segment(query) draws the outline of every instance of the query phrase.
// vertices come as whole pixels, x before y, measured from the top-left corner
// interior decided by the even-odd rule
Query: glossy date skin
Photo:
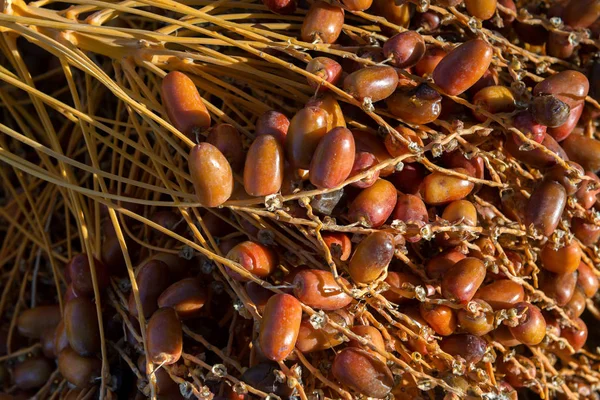
[[[276,294],[268,300],[260,327],[259,338],[260,347],[262,351],[267,358],[274,361],[282,361],[290,355],[294,348],[299,332],[302,316],[302,308],[300,303],[295,297],[285,294]]]

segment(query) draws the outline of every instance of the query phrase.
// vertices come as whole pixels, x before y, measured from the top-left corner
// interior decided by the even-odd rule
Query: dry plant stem
[[[56,389],[48,398],[48,400],[53,400],[58,396],[60,396],[62,392],[64,387],[66,386],[67,382],[65,379],[62,379],[56,387]]]
[[[27,201],[31,206],[30,208],[34,221],[30,222],[31,226],[39,229],[38,235],[42,237],[43,247],[51,264],[60,307],[63,308],[62,299],[56,264],[52,255],[51,247],[48,239],[47,230],[42,224],[34,202],[28,189],[24,182],[22,173],[19,171],[15,171],[16,175],[24,190]],[[24,215],[29,216],[24,204],[23,204],[17,200],[17,203]],[[4,175],[4,171],[1,172],[3,180],[7,180]],[[16,198],[16,192],[12,191],[12,195]],[[32,285],[35,285],[35,280],[33,280]],[[33,287],[31,291],[35,291],[35,287]],[[8,187],[12,189],[12,185]]]
[[[112,224],[124,257],[126,267],[132,287],[132,292],[134,296],[138,317],[144,350],[146,355],[147,371],[147,375],[149,376],[153,375],[153,370],[152,363],[148,355],[145,320],[136,279],[135,280],[135,275],[125,240],[123,236],[115,210],[109,207],[108,209],[110,218]],[[156,398],[156,388],[155,379],[150,379],[151,385],[151,397]],[[134,332],[133,326],[130,330]],[[128,318],[123,318],[124,322]]]
[[[123,349],[122,349],[116,344],[112,342],[109,342],[112,348],[116,350],[119,354],[121,358],[125,361],[131,370],[135,375],[138,379],[143,380],[146,378],[141,374],[139,370],[135,364],[131,359],[125,352]]]
[[[41,250],[62,263],[73,257],[72,241],[80,241],[89,254],[100,251],[100,220],[95,217],[101,204],[111,206],[122,200],[146,206],[138,215],[148,215],[160,206],[179,207],[197,244],[150,225],[148,219],[132,217],[144,224],[142,230],[131,231],[124,223],[125,210],[116,206],[110,221],[121,225],[121,244],[128,235],[142,245],[146,250],[176,252],[169,247],[182,243],[218,263],[213,277],[226,284],[225,290],[234,299],[239,297],[257,320],[261,318],[236,282],[231,282],[223,272],[222,265],[242,274],[243,268],[224,259],[199,215],[185,169],[186,153],[169,123],[154,116],[165,114],[158,102],[160,81],[166,70],[183,70],[191,73],[203,95],[222,97],[223,107],[207,104],[216,121],[235,121],[239,130],[252,139],[256,114],[275,103],[269,86],[280,88],[286,103],[280,108],[291,113],[312,94],[305,82],[293,82],[300,77],[316,78],[296,67],[287,70],[287,61],[266,51],[274,48],[304,63],[311,58],[304,49],[317,50],[325,54],[354,56],[358,48],[288,41],[288,31],[297,32],[303,11],[276,24],[260,3],[221,2],[159,2],[157,8],[188,12],[180,21],[147,10],[148,2],[127,1],[115,5],[97,1],[44,17],[43,1],[28,4],[15,3],[15,14],[0,15],[3,31],[32,40],[59,57],[62,66],[53,70],[65,76],[74,107],[43,93],[32,87],[41,77],[28,77],[19,55],[8,57],[17,75],[0,66],[0,78],[9,89],[19,88],[30,98],[24,102],[13,90],[0,90],[0,101],[7,105],[22,134],[12,130],[14,124],[0,125],[0,131],[22,148],[33,149],[41,161],[34,163],[23,160],[6,142],[0,142],[0,158],[16,169],[32,174],[31,182],[26,182],[19,171],[19,184],[26,190],[12,202],[20,213],[11,215],[8,206],[0,210],[0,216],[8,223],[9,241],[5,241],[0,253],[17,261],[4,275],[7,282],[0,303],[2,311],[17,279],[22,277],[16,263],[27,261],[23,251],[31,245],[33,257]],[[468,232],[491,238],[502,262],[498,269],[513,281],[520,283],[542,308],[553,309],[567,324],[566,314],[538,289],[536,257],[545,238],[535,236],[475,195],[477,206],[492,208],[497,220],[484,222],[481,227],[448,226],[446,221],[429,225],[433,233]],[[491,180],[474,180],[461,174],[455,176],[488,186],[515,190],[528,199],[532,182],[542,177],[538,171],[520,166],[513,158],[505,156],[497,135],[484,138],[481,147],[495,149],[487,152],[469,145],[470,135],[487,136],[492,122],[508,134],[510,115],[497,115],[467,130],[438,120],[434,128],[419,127],[424,136],[431,137],[431,144],[424,151],[456,141],[462,150],[482,156]],[[309,219],[293,218],[283,210],[263,209],[264,198],[226,203],[232,213],[251,222],[253,226],[274,232],[274,241],[301,253],[300,243],[320,250],[300,258],[312,267],[323,268],[322,256],[335,275],[338,269],[320,235],[324,231],[365,234],[374,231],[363,227],[324,223],[309,210]],[[351,291],[356,295],[372,296],[363,305],[376,310],[396,331],[390,332],[365,308],[360,318],[379,329],[386,340],[419,336],[421,327],[380,296],[381,284],[377,283]],[[484,28],[475,33],[500,46],[494,66],[509,70],[500,74],[504,84],[518,77],[506,57],[515,55],[529,69],[536,63],[549,63],[549,74],[572,64],[515,47]],[[80,220],[75,233],[67,224],[67,239],[50,243],[44,240],[41,221],[47,221],[51,213],[44,211],[56,196],[64,199],[55,206]],[[379,23],[382,19],[363,13],[347,13],[345,31],[355,37],[385,39],[374,26],[365,25],[360,18]],[[577,366],[583,353],[569,358],[560,375],[581,377],[591,382],[596,375],[586,365]],[[516,250],[525,255],[524,265],[532,270],[532,282],[517,274],[503,250]],[[96,116],[99,100],[107,96],[118,97],[114,118]],[[542,358],[538,367],[538,383],[548,399],[547,375],[553,373]],[[576,216],[592,221],[590,212],[570,202],[565,212],[566,219]],[[125,299],[113,281],[114,293],[109,293],[109,300],[123,317]],[[447,27],[468,30],[468,16],[451,9],[455,19]],[[395,255],[415,272],[423,274],[422,259],[411,260],[404,254]],[[595,250],[582,245],[584,262],[594,267],[600,257]],[[59,130],[47,125],[48,108],[65,118]],[[133,29],[98,26],[115,17],[123,18]],[[296,193],[284,201],[302,200],[328,191],[319,190]],[[97,44],[98,52],[116,61],[94,63],[98,60],[80,50],[93,50]],[[156,244],[148,244],[149,233],[155,229],[170,236]],[[430,359],[454,360],[430,344]],[[429,375],[429,363],[419,358],[413,370]],[[250,83],[248,93],[238,90],[236,84],[261,77],[262,82]],[[338,89],[330,88],[340,100],[356,105],[354,100]],[[280,290],[248,273],[247,278],[275,292]],[[429,170],[450,173],[424,158],[419,159]],[[18,51],[17,47],[2,38],[0,52]],[[525,23],[549,27],[545,19],[521,19]],[[451,45],[424,34],[426,42],[433,45]],[[37,198],[37,185],[56,188]],[[96,12],[83,23],[75,19],[84,12]],[[473,110],[478,108],[457,97],[451,99]],[[466,241],[459,245],[466,250],[482,250]],[[244,18],[260,18],[262,25],[247,24]],[[401,345],[400,357],[408,363],[410,355]],[[375,108],[373,115],[387,119],[386,111]],[[590,312],[599,315],[593,300],[587,301]],[[93,166],[76,161],[82,157],[91,157]],[[204,21],[215,25],[214,33],[204,29]],[[71,71],[72,65],[80,69],[84,80]],[[60,272],[54,275],[55,285],[65,278]],[[447,10],[430,7],[442,15],[452,15]],[[204,387],[195,375],[193,389]],[[543,77],[527,72],[530,78],[539,82]],[[47,136],[53,139],[42,144],[36,138]],[[224,356],[231,359],[231,339]],[[549,336],[550,340],[565,344],[565,339]],[[212,46],[226,48],[225,54],[219,54]],[[99,167],[112,156],[110,168]],[[244,52],[260,57],[259,61],[245,56]],[[122,61],[121,57],[126,51],[133,56]],[[205,82],[221,72],[214,83]],[[486,364],[489,379],[496,379]],[[440,127],[447,130],[447,135],[435,131]],[[68,21],[58,18],[64,14],[73,19]],[[234,42],[231,32],[243,39]],[[504,350],[501,345],[491,342],[492,347]],[[173,201],[164,201],[162,195],[169,195]],[[371,65],[371,61],[357,60],[364,65]],[[333,326],[341,333],[347,333],[342,327]],[[173,45],[186,51],[171,51]],[[68,145],[58,146],[68,136]],[[26,288],[20,285],[21,300]],[[425,298],[426,302],[448,303]],[[550,351],[534,348],[543,355]],[[512,132],[529,143],[519,132]],[[155,29],[159,22],[167,27]],[[563,222],[559,229],[569,230]],[[412,233],[412,225],[403,233]],[[66,244],[66,252],[57,248]],[[310,316],[315,311],[304,308]],[[195,11],[198,4],[207,6]],[[289,269],[285,259],[282,267]]]
[[[16,326],[17,318],[20,312],[21,304],[26,302],[23,301],[26,287],[27,287],[28,279],[31,269],[30,265],[28,265],[23,276],[23,280],[20,286],[18,300],[14,309],[14,313],[11,318],[8,334],[7,341],[7,353],[9,356],[12,352],[12,341],[14,330]]]
[[[4,362],[4,361],[19,357],[26,354],[33,353],[39,351],[37,350],[42,348],[40,343],[37,343],[29,347],[25,348],[24,348],[6,355],[0,357],[0,362]]]
[[[278,362],[279,366],[286,376],[288,380],[290,378],[296,379],[297,378],[285,364],[283,361],[279,361],[281,362]],[[296,389],[301,400],[308,400],[308,399],[305,392],[304,393],[304,389],[298,380],[296,380],[296,382],[295,389]]]
[[[278,289],[274,288],[265,282],[255,277],[237,264],[227,259],[225,259],[206,250],[202,247],[172,232],[165,229],[159,225],[128,210],[115,207],[116,210],[128,216],[136,219],[182,242],[198,251],[216,263],[218,267],[221,264],[226,265],[230,268],[254,281],[262,286],[266,287],[278,293],[282,292]],[[383,356],[397,364],[401,367],[421,378],[430,380],[435,382],[440,386],[453,393],[460,395],[461,391],[451,387],[444,382],[436,378],[431,377],[415,370],[406,363],[389,353],[376,348],[375,346],[346,328],[339,325],[331,321],[328,321],[334,328],[352,339],[358,340],[362,344],[377,352]],[[316,312],[309,307],[303,305],[303,311],[312,316]],[[241,298],[246,305],[248,302],[242,292]],[[230,278],[224,271],[220,271],[226,278]],[[105,201],[101,199],[95,199],[103,204]],[[195,225],[190,224],[190,228],[195,229]],[[251,312],[253,311],[251,307],[246,308]],[[182,209],[182,214],[187,215]],[[197,237],[201,236],[197,231]],[[254,318],[260,318],[258,315]]]
[[[532,352],[543,364],[546,369],[554,376],[559,376],[558,372],[550,363],[545,355],[538,349],[533,347],[529,347]],[[564,394],[570,399],[575,399],[579,397],[573,393],[564,382],[561,386]]]
[[[191,355],[184,352],[182,355],[183,358],[192,362],[209,371],[211,371],[212,367],[203,361]],[[263,398],[267,397],[268,393],[256,389],[251,386],[246,384],[248,391]],[[228,374],[224,374],[224,378],[228,380],[234,384],[241,382],[241,381],[234,377]],[[279,396],[274,396],[277,397]]]
[[[189,336],[196,341],[202,344],[209,350],[213,352],[218,356],[226,363],[234,367],[239,373],[243,373],[246,369],[240,365],[239,362],[226,355],[220,350],[214,346],[204,339],[202,335],[192,332],[190,328],[183,324],[183,332]]]
[[[351,400],[352,398],[351,394],[344,390],[340,386],[326,378],[321,372],[310,363],[302,353],[296,349],[294,353],[298,358],[305,368],[307,368],[310,373],[327,386],[333,389],[343,397],[344,399]]]

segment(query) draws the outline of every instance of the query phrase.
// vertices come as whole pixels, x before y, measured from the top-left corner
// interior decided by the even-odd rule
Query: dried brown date
[[[268,135],[262,135],[257,137],[250,147],[248,151],[244,168],[244,187],[247,193],[252,196],[266,196],[277,193],[281,188],[283,182],[284,166],[284,151],[282,146],[274,136]]]
[[[552,181],[544,181],[535,189],[528,201],[525,211],[525,222],[528,227],[531,223],[542,235],[549,236],[556,230],[566,204],[566,192],[563,186],[556,182]]]
[[[268,300],[260,327],[259,340],[260,346],[262,351],[266,357],[274,361],[283,361],[293,351],[299,332],[302,316],[302,309],[301,304],[295,297],[285,294],[276,294]]]
[[[424,83],[413,89],[403,90],[399,90],[386,99],[386,103],[390,111],[393,115],[410,124],[426,124],[434,121],[439,117],[442,108],[441,104],[442,98],[438,92]]]
[[[351,131],[346,128],[341,127],[337,127],[328,132],[321,140],[316,148],[311,161],[309,173],[309,178],[312,184],[319,188],[325,188],[330,189],[339,185],[345,181],[350,174],[354,164],[355,154],[355,143]]]
[[[471,300],[481,285],[486,275],[486,268],[481,260],[471,257],[467,257],[453,265],[442,278],[442,294],[447,298],[465,304]]]
[[[386,232],[380,231],[371,234],[360,242],[349,264],[349,272],[351,277],[355,282],[362,283],[370,283],[379,277],[387,267],[391,261],[394,254],[394,241],[392,235]]]
[[[384,362],[380,360],[367,351],[360,349],[348,347],[337,354],[332,365],[332,373],[340,382],[347,386],[368,397],[383,398],[391,391],[393,384],[393,375]]]
[[[415,65],[423,56],[426,50],[425,43],[421,35],[414,31],[406,31],[398,34],[387,40],[383,47],[384,56],[389,59],[392,64],[399,68],[406,68]]]
[[[491,46],[481,39],[474,39],[460,45],[445,56],[436,67],[433,73],[433,78],[435,82],[445,93],[455,96],[461,94],[475,84],[484,74],[491,62],[493,51]]]
[[[386,180],[382,179],[378,179],[373,185],[365,189],[354,199],[349,208],[348,217],[352,222],[357,222],[361,221],[371,227],[376,228],[384,224],[393,211],[396,204],[397,198],[396,190],[393,184]]]
[[[311,43],[315,41],[327,44],[334,43],[338,38],[341,32],[344,21],[344,11],[339,7],[334,6],[322,1],[316,1],[310,8],[304,19],[301,31],[301,37],[303,41]]]
[[[367,99],[374,103],[387,98],[394,92],[398,84],[398,74],[394,68],[387,66],[374,66],[357,70],[346,77],[343,83],[343,90],[358,100],[362,102]]]

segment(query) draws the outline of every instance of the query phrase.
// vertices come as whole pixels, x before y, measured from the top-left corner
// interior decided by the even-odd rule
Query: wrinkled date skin
[[[460,45],[445,56],[436,67],[433,73],[433,78],[436,84],[448,95],[457,96],[464,92],[476,83],[483,75],[488,68],[491,62],[493,53],[492,47],[481,39],[475,39]]]
[[[551,128],[558,127],[566,123],[570,113],[574,115],[576,114],[571,113],[571,108],[563,101],[552,95],[541,95],[534,98],[531,109],[534,118],[541,124]],[[559,138],[554,137],[559,141]]]
[[[477,336],[469,334],[459,334],[457,335],[453,335],[445,338],[441,341],[440,346],[443,351],[455,356],[461,356],[468,363],[477,363],[482,360],[487,348],[486,341]]]
[[[563,124],[556,127],[549,127],[548,132],[553,138],[559,142],[564,141],[572,133],[576,126],[584,110],[584,104],[579,104],[570,110],[570,112],[567,117],[567,118]]]
[[[457,321],[456,316],[451,307],[443,305],[438,305],[425,303],[421,303],[420,308],[420,313],[423,318],[436,333],[442,336],[449,336],[457,329]]]
[[[586,76],[577,71],[568,70],[552,75],[536,85],[533,90],[533,96],[548,95],[554,95],[560,100],[566,103],[569,107],[573,108],[583,102],[589,91],[589,82]]]
[[[276,294],[269,299],[265,308],[259,334],[259,342],[262,351],[267,358],[274,361],[282,361],[290,355],[294,348],[298,335],[302,318],[302,309],[301,304],[295,297],[285,294]]]
[[[374,232],[360,242],[349,264],[349,272],[351,277],[355,282],[362,283],[369,283],[378,278],[387,267],[393,258],[395,248],[392,235],[386,232]]]
[[[441,104],[442,98],[438,92],[425,84],[423,84],[414,89],[404,90],[398,90],[386,100],[387,107],[393,115],[408,123],[415,124],[427,124],[436,120],[440,115],[442,108]]]
[[[332,373],[341,383],[368,397],[383,398],[391,391],[393,384],[393,376],[391,372],[385,364],[367,351],[356,348],[348,347],[337,354],[332,366]]]
[[[322,235],[324,241],[327,245],[334,258],[338,258],[342,261],[346,261],[350,256],[352,249],[352,244],[350,239],[348,235],[344,233],[340,232],[330,232],[324,233]]]
[[[305,270],[298,273],[293,281],[294,291],[295,296],[303,303],[311,307],[326,310],[336,310],[345,307],[352,301],[352,297],[345,293],[336,281],[332,273],[328,271],[316,270]],[[345,278],[340,278],[343,283],[348,287],[348,283]]]

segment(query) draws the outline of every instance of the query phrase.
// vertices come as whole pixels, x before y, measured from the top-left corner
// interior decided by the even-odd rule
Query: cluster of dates
[[[563,220],[569,196],[584,214],[595,206],[599,189],[587,146],[597,146],[596,140],[573,132],[580,118],[589,89],[588,78],[580,72],[566,69],[541,81],[532,88],[530,104],[520,110],[509,87],[498,85],[490,70],[493,48],[482,39],[469,40],[449,52],[427,50],[421,35],[410,30],[389,38],[381,51],[392,66],[366,66],[344,76],[342,65],[329,57],[317,57],[308,63],[307,70],[323,80],[313,84],[318,95],[290,119],[273,110],[261,115],[256,124],[255,138],[246,152],[241,151],[242,140],[233,127],[220,124],[211,128],[206,141],[195,145],[189,155],[190,174],[200,204],[207,207],[227,206],[227,201],[279,196],[289,217],[318,221],[322,217],[335,218],[335,232],[322,233],[322,241],[333,258],[319,270],[297,265],[283,280],[271,283],[291,285],[292,294],[275,293],[259,285],[269,281],[277,269],[276,250],[252,241],[236,245],[226,255],[261,281],[245,285],[250,299],[263,314],[257,344],[266,359],[282,362],[295,350],[308,354],[336,347],[330,373],[339,384],[365,396],[379,398],[408,389],[405,383],[398,384],[386,362],[387,351],[405,351],[436,355],[426,339],[386,343],[376,327],[354,322],[360,287],[381,295],[377,301],[389,301],[418,326],[428,327],[441,338],[438,350],[474,366],[483,361],[493,341],[505,347],[541,345],[549,332],[544,348],[567,360],[570,352],[579,352],[587,340],[588,328],[580,317],[599,287],[596,269],[589,259],[583,262],[583,247],[597,243],[599,230],[595,223],[576,216],[571,222],[573,236],[549,240]],[[475,184],[489,176],[482,155],[468,156],[456,149],[431,160],[442,168],[426,171],[422,149],[431,142],[405,124],[395,129],[406,142],[389,132],[383,138],[365,130],[348,130],[342,109],[323,82],[340,87],[363,105],[386,100],[388,112],[413,127],[437,121],[442,111],[442,93],[454,97],[468,92],[475,106],[472,119],[484,122],[490,116],[502,116],[498,123],[512,127],[503,138],[506,155],[546,173],[517,210],[511,201],[503,201],[498,190]],[[470,227],[490,229],[495,207],[515,219],[541,250],[535,267],[516,250],[503,249],[494,238],[466,234]],[[164,81],[163,96],[173,126],[190,135],[208,128],[189,119],[189,109],[180,108],[179,96],[196,93],[193,83],[180,72],[170,72]],[[535,366],[524,357],[521,370],[510,362],[498,361],[496,373],[505,380],[495,390],[508,392],[528,385],[535,377]],[[326,318],[368,340],[372,347],[348,338],[338,329],[320,325],[303,313],[302,305],[326,312]],[[443,220],[457,229],[440,229],[431,242],[422,240],[431,222]],[[433,78],[433,85],[415,82],[396,70],[413,66],[416,74]],[[423,265],[410,266],[394,258],[401,252],[424,260]],[[528,279],[536,267],[537,284],[524,289],[522,277]],[[299,187],[318,191],[316,199],[301,198]],[[196,111],[208,122],[208,115],[197,95]],[[486,206],[472,202],[475,193],[485,200]],[[232,278],[246,282],[249,278],[232,271]],[[451,368],[451,364],[438,366],[437,374]],[[239,185],[233,176],[242,172]],[[535,303],[543,297],[540,308]],[[551,311],[558,306],[562,313]]]
[[[22,340],[39,341],[44,354],[15,364],[10,375],[24,396],[48,383],[56,358],[59,372],[75,389],[73,398],[99,383],[106,339],[128,349],[137,377],[130,373],[129,396],[157,395],[161,398],[199,397],[186,382],[195,382],[191,359],[219,365],[214,382],[207,378],[208,398],[216,392],[231,400],[240,400],[271,393],[284,398],[295,396],[417,398],[433,386],[442,386],[446,394],[476,397],[493,394],[514,398],[528,390],[543,394],[548,371],[569,370],[568,383],[551,388],[564,397],[598,398],[597,376],[579,371],[576,357],[588,340],[588,327],[582,318],[587,306],[596,307],[599,284],[596,247],[600,234],[597,218],[600,159],[600,143],[589,133],[599,108],[587,94],[596,94],[600,71],[584,50],[577,57],[588,64],[572,70],[560,64],[544,78],[519,81],[527,87],[518,92],[501,69],[497,52],[485,36],[467,38],[454,48],[437,46],[428,34],[443,29],[441,11],[453,6],[462,11],[462,0],[435,1],[431,10],[415,14],[413,3],[384,0],[342,0],[339,5],[315,0],[304,18],[299,39],[310,44],[334,44],[343,32],[345,11],[369,11],[406,30],[396,31],[380,48],[363,53],[361,62],[331,55],[315,57],[304,67],[315,96],[290,118],[274,109],[258,116],[250,143],[231,124],[214,124],[193,81],[182,72],[170,71],[162,81],[161,96],[170,124],[197,143],[188,153],[189,174],[200,206],[211,209],[202,216],[203,232],[218,240],[218,252],[183,258],[174,253],[154,253],[128,242],[137,283],[121,289],[114,282],[127,280],[127,268],[117,236],[106,216],[101,261],[80,253],[69,262],[64,275],[69,285],[62,297],[64,308],[49,304],[21,312],[16,327]],[[559,31],[515,20],[517,6],[511,1],[464,0],[467,15],[488,23],[501,14],[503,35],[527,43],[531,51],[544,44],[548,56],[570,60],[579,49],[569,37],[587,27],[594,36],[600,2],[571,0],[547,9],[547,18],[560,18],[568,25]],[[319,258],[317,266],[297,262],[280,239],[296,225],[314,246],[303,249]],[[159,211],[149,218],[181,239],[199,239],[199,233],[186,229],[176,211]],[[239,209],[278,221],[279,227],[265,240],[256,226],[232,217]],[[263,0],[274,13],[291,14],[297,7],[293,0]],[[235,374],[243,385],[218,386],[232,360],[243,365]],[[363,120],[372,113],[402,124],[377,130]],[[234,309],[246,317],[228,332],[219,321]],[[437,131],[448,135],[468,131],[451,149]],[[151,240],[175,247],[171,236],[155,232]],[[223,345],[215,348],[197,339],[196,331]],[[588,372],[598,368],[597,358],[585,365]],[[303,376],[291,365],[304,365]],[[132,232],[141,225],[130,219]],[[112,370],[119,357],[109,358]],[[218,348],[229,348],[226,358]]]

